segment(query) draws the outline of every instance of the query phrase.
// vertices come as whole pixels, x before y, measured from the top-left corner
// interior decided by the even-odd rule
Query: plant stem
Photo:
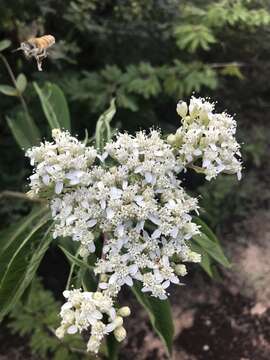
[[[30,114],[26,103],[24,98],[20,90],[18,89],[16,80],[12,70],[9,64],[4,55],[0,54],[0,58],[1,58],[9,74],[13,84],[17,92],[19,98],[21,102],[23,108],[28,118],[30,118]]]
[[[46,201],[45,200],[38,198],[31,198],[26,194],[16,191],[12,191],[6,190],[1,192],[0,193],[0,199],[6,197],[10,197],[19,198],[23,200],[34,202],[38,202],[42,203]]]
[[[68,290],[69,289],[72,278],[73,272],[74,272],[75,264],[73,261],[70,267],[70,270],[68,278],[66,285],[66,289]],[[79,251],[79,249],[78,249],[75,255],[75,257],[78,257]]]

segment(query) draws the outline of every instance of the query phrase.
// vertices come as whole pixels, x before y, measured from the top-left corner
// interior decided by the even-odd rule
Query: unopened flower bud
[[[170,134],[167,138],[167,142],[171,145],[173,145],[175,143],[176,139],[175,135],[174,134]]]
[[[55,334],[57,338],[62,339],[64,337],[65,333],[65,328],[62,326],[58,327],[55,331]]]
[[[107,282],[108,278],[109,277],[105,274],[101,274],[100,277],[100,281],[103,282]]]
[[[121,326],[121,327],[116,328],[114,331],[114,335],[117,341],[119,342],[123,341],[126,337],[127,334],[125,328]]]
[[[52,137],[54,138],[58,137],[61,133],[61,130],[57,128],[53,129],[52,130]]]
[[[188,261],[192,262],[197,263],[201,262],[201,255],[198,253],[191,251],[190,252],[188,256]]]
[[[200,120],[205,124],[206,124],[210,121],[207,120],[209,120],[208,116],[208,112],[204,109],[200,112]]]
[[[127,306],[123,306],[125,307],[121,307],[118,311],[117,314],[123,317],[126,317],[130,315],[131,313],[131,311],[129,307]]]
[[[187,114],[187,112],[188,108],[187,103],[183,101],[179,101],[177,105],[176,112],[177,110],[178,115],[180,115],[183,119]]]
[[[123,324],[123,318],[121,316],[117,316],[114,320],[113,322],[116,327],[117,328],[122,326]]]
[[[191,118],[194,118],[199,115],[200,109],[197,105],[198,104],[190,103],[189,108],[189,113]]]
[[[180,276],[185,276],[187,274],[187,270],[185,265],[181,264],[179,264],[175,266],[175,270],[174,268],[176,274]]]
[[[80,247],[79,251],[79,255],[83,258],[87,257],[89,254],[88,250],[84,247]]]
[[[103,299],[103,297],[102,293],[97,291],[97,293],[96,291],[93,295],[93,299],[98,301],[99,300]]]
[[[92,335],[89,339],[88,343],[87,344],[87,351],[97,353],[100,345],[100,343],[96,337]]]

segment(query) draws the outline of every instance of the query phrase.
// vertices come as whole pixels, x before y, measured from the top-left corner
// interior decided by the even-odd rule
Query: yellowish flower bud
[[[65,333],[65,328],[62,326],[58,327],[55,331],[55,334],[57,338],[62,339],[64,337]]]
[[[175,143],[176,139],[175,135],[174,134],[170,134],[167,138],[167,142],[171,145],[173,145]]]
[[[122,326],[123,324],[123,318],[121,316],[117,316],[114,320],[113,322],[116,327],[117,328]]]
[[[187,103],[183,101],[179,101],[177,105],[176,112],[177,110],[178,115],[180,115],[183,119],[187,114],[188,108]]]
[[[190,252],[188,256],[188,261],[192,262],[197,263],[201,262],[201,255],[198,253],[191,251]]]
[[[84,247],[81,247],[79,250],[79,255],[83,258],[87,257],[89,254],[88,250]]]
[[[130,315],[131,313],[131,311],[129,307],[127,306],[123,306],[125,307],[121,307],[118,311],[117,314],[123,317],[126,317]]]
[[[61,131],[60,129],[56,128],[52,130],[52,137],[54,138],[60,135]]]
[[[97,353],[100,345],[100,343],[96,336],[94,336],[92,335],[89,339],[88,343],[87,344],[87,351]]]
[[[102,300],[103,298],[103,297],[102,293],[97,291],[97,293],[96,291],[93,295],[93,298],[98,301],[98,300]]]
[[[101,274],[100,279],[101,282],[107,282],[108,276],[105,274]]]
[[[114,331],[114,335],[117,341],[119,342],[123,341],[126,337],[127,334],[125,328],[121,326],[121,327],[116,328]]]
[[[185,265],[181,264],[179,264],[175,266],[175,273],[180,276],[185,276],[187,274],[187,270]]]

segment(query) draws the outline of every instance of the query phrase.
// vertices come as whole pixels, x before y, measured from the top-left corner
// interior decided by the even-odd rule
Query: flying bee
[[[38,70],[42,72],[42,63],[43,59],[47,57],[48,53],[47,54],[47,49],[51,47],[51,46],[55,44],[55,40],[54,36],[50,35],[45,35],[41,37],[35,37],[31,38],[26,41],[21,43],[19,48],[14,51],[17,51],[22,50],[28,59],[32,57],[36,58]]]

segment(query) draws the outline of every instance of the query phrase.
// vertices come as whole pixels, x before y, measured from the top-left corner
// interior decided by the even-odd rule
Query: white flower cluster
[[[236,126],[236,122],[231,116],[226,113],[214,113],[214,104],[209,102],[202,98],[191,97],[189,107],[186,102],[179,102],[177,106],[177,112],[182,119],[182,126],[177,130],[176,134],[169,136],[168,141],[178,149],[180,162],[185,165],[194,165],[198,164],[202,171],[206,176],[207,181],[215,178],[219,173],[236,174],[239,180],[241,177],[240,147],[235,138]]]
[[[44,190],[53,187],[56,194],[60,194],[65,186],[68,188],[80,184],[87,184],[87,177],[86,175],[89,167],[94,163],[97,153],[93,147],[87,147],[67,132],[62,132],[55,128],[52,132],[54,143],[46,142],[30,149],[26,152],[26,156],[31,159],[31,165],[36,167],[35,172],[30,178],[31,194],[34,195],[40,194]]]
[[[98,291],[94,293],[84,292],[79,289],[63,292],[68,301],[63,305],[61,312],[62,322],[57,331],[57,336],[62,337],[66,333],[73,333],[91,328],[91,334],[88,344],[88,350],[96,352],[105,334],[113,332],[118,341],[123,340],[126,334],[122,317],[129,314],[126,308],[116,311],[114,305],[115,298],[123,285],[133,286],[134,280],[141,281],[142,291],[160,299],[166,299],[168,295],[167,289],[171,283],[180,284],[179,277],[185,276],[187,272],[184,262],[200,262],[200,255],[191,251],[189,247],[189,240],[199,232],[199,228],[192,220],[191,212],[198,212],[197,199],[190,197],[182,187],[178,176],[190,162],[196,166],[196,160],[201,158],[201,166],[209,180],[222,171],[240,174],[241,165],[235,156],[239,151],[239,146],[233,137],[235,130],[235,121],[226,114],[213,114],[213,105],[204,100],[191,98],[188,115],[187,103],[179,103],[177,110],[183,119],[183,126],[165,142],[158,131],[153,130],[148,134],[139,131],[135,136],[125,134],[118,134],[115,140],[106,144],[104,151],[101,155],[93,148],[82,143],[68,133],[57,130],[52,131],[54,142],[46,142],[27,151],[26,155],[31,159],[31,164],[35,166],[34,174],[30,177],[31,195],[49,198],[53,221],[55,222],[53,237],[70,237],[79,243],[79,255],[86,259],[90,253],[95,253],[97,242],[101,242],[102,254],[97,260],[93,270],[99,277]]]
[[[120,308],[118,311],[114,308],[112,299],[100,292],[83,292],[79,289],[67,290],[62,293],[67,300],[62,306],[60,314],[62,318],[61,325],[56,331],[56,336],[62,338],[66,333],[70,334],[74,334],[90,328],[90,335],[86,350],[97,353],[99,349],[102,340],[105,335],[113,332],[117,340],[120,341],[125,340],[126,332],[123,326],[123,316],[127,316],[131,313],[128,307]]]
[[[178,257],[178,261],[191,261],[190,251],[186,242],[193,236],[199,232],[197,225],[192,222],[190,212],[197,211],[197,200],[187,195],[176,176],[179,171],[179,167],[173,153],[171,146],[161,139],[158,131],[152,131],[148,136],[141,131],[134,137],[127,134],[119,134],[115,142],[107,144],[105,150],[113,163],[110,168],[95,166],[89,168],[86,177],[88,186],[80,186],[59,196],[54,196],[51,202],[52,215],[56,223],[54,232],[54,236],[70,236],[81,244],[80,253],[83,257],[95,251],[95,232],[102,233],[104,238],[103,257],[96,263],[95,270],[96,274],[107,274],[107,281],[100,282],[100,288],[112,296],[116,295],[124,284],[133,286],[133,279],[143,281],[143,291],[149,291],[155,296],[165,300],[167,296],[166,289],[171,283],[180,283],[174,269],[175,263],[169,260],[174,257]]]

